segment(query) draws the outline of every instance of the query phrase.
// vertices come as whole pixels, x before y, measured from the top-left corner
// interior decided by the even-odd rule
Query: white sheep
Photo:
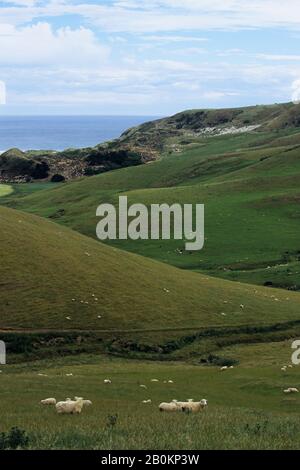
[[[294,387],[290,387],[290,388],[284,390],[284,393],[299,393],[299,390],[298,389]]]
[[[181,408],[179,407],[177,402],[165,403],[167,402],[162,402],[159,406],[159,407],[160,412],[176,412],[181,410]]]
[[[104,379],[104,384],[110,384],[113,382],[109,379]]]
[[[159,382],[159,380],[157,379],[151,379],[151,382]]]
[[[147,389],[147,386],[143,384],[141,384],[140,387],[141,388]]]
[[[87,406],[87,407],[92,405],[92,401],[90,400],[86,400],[82,398],[84,397],[79,397],[75,396],[74,400],[76,400],[74,401],[83,400],[83,406]],[[66,399],[66,401],[71,401],[68,399]]]
[[[184,405],[188,402],[179,401],[174,399],[173,401],[172,399],[172,403],[176,404],[177,408],[178,406],[178,411],[181,411],[183,406],[186,406]]]
[[[56,406],[56,410],[58,414],[80,414],[82,410],[83,406],[83,400],[82,398],[75,401],[63,401],[59,402],[54,406]]]
[[[83,400],[83,406],[84,406],[88,407],[92,405],[92,401],[90,400]]]
[[[56,405],[56,399],[54,398],[46,398],[48,399],[41,400],[40,404],[41,403],[43,405]]]
[[[173,380],[168,380],[169,385],[170,384],[173,384],[174,383]]]
[[[143,400],[142,403],[145,404],[151,404],[152,402],[152,400],[150,399],[146,400]]]
[[[228,369],[228,366],[224,366],[220,368],[220,371],[224,371]]]
[[[281,369],[281,371],[282,371],[286,372],[287,368],[287,366],[283,366]]]
[[[199,402],[188,402],[186,403],[181,407],[182,411],[196,413],[203,410],[207,407],[208,404],[206,399],[203,399]]]

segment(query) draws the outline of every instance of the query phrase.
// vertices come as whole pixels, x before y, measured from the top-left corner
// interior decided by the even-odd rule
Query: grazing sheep
[[[75,401],[65,401],[59,402],[54,406],[56,406],[56,410],[58,414],[80,414],[82,410],[83,406],[83,400],[82,398]]]
[[[245,307],[242,303],[240,306],[241,309],[244,309]]]
[[[297,388],[291,387],[289,388],[284,390],[284,393],[299,393],[299,390]]]
[[[141,384],[140,387],[141,388],[147,389],[147,386],[143,384]]]
[[[90,400],[83,400],[83,406],[84,406],[88,407],[92,405],[92,401]]]
[[[41,403],[43,405],[56,405],[56,399],[54,398],[46,398],[48,399],[41,400],[40,404]]]
[[[183,406],[185,406],[187,402],[180,401],[174,400],[172,400],[172,403],[177,404],[175,405],[179,408],[177,409],[181,411]]]
[[[145,404],[151,404],[152,402],[152,400],[150,399],[146,400],[143,400],[142,403]]]
[[[281,371],[282,371],[286,372],[287,368],[287,366],[283,366],[281,369]]]
[[[66,376],[69,377],[73,376],[73,373],[67,373]]]
[[[220,368],[220,371],[224,371],[228,369],[228,366],[224,366]]]
[[[174,383],[173,380],[169,380],[168,383],[173,384]]]
[[[203,399],[199,402],[188,402],[186,403],[181,407],[182,411],[196,413],[205,409],[205,408],[208,404],[206,399]]]
[[[109,379],[104,379],[104,384],[110,384],[113,382]]]
[[[293,368],[293,365],[288,365],[288,368]]]
[[[160,413],[161,412],[176,412],[181,410],[181,409],[177,402],[165,403],[167,402],[162,402],[159,406]]]
[[[157,379],[151,379],[151,382],[159,382],[159,380]]]

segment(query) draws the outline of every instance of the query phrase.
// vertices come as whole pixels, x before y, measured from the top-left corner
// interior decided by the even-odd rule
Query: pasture
[[[2,399],[0,403],[0,431],[8,431],[13,425],[25,429],[30,439],[29,448],[38,449],[157,449],[162,450],[179,449],[299,449],[300,427],[299,416],[300,394],[284,395],[283,389],[291,386],[298,387],[300,380],[300,368],[294,366],[285,373],[280,370],[281,366],[289,363],[291,351],[291,341],[230,348],[226,352],[241,361],[234,369],[221,372],[219,367],[198,366],[179,362],[168,363],[130,360],[100,355],[86,355],[14,365],[3,366],[0,376],[0,391]],[[57,415],[54,407],[39,405],[41,399],[52,397],[62,400],[75,395],[91,399],[94,405],[84,409],[81,415]],[[189,398],[208,400],[208,409],[198,414],[162,413],[157,409],[161,401],[184,400]],[[111,378],[112,384],[106,386],[103,382],[105,378]],[[152,399],[152,404],[142,404],[144,399]],[[175,383],[163,383],[169,379]],[[154,378],[160,382],[150,382]]]

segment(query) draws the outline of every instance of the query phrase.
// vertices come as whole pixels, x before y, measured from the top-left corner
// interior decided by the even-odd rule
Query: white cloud
[[[38,0],[5,0],[6,5],[7,4],[11,4],[15,6],[31,7],[35,5],[40,1]]]
[[[292,84],[292,100],[295,104],[299,104],[300,102],[300,79],[296,79]]]
[[[109,55],[109,48],[100,44],[91,30],[81,27],[79,29],[61,28],[54,32],[48,23],[38,23],[38,24],[21,28],[17,28],[11,25],[0,25],[0,65],[7,65],[48,65],[74,64],[78,65],[95,63],[98,65]]]
[[[141,2],[118,1],[110,5],[88,5],[83,3],[75,6],[69,6],[69,10],[75,11],[90,21],[107,31],[116,32],[141,32],[145,33],[195,30],[202,31],[206,29],[232,30],[258,28],[280,27],[296,29],[300,29],[300,4],[298,0],[258,0],[221,0],[162,0],[152,1],[145,0]]]
[[[211,101],[217,101],[220,99],[228,97],[239,96],[239,93],[233,92],[212,91],[211,91],[210,91],[203,93],[202,97],[206,100]]]
[[[284,54],[286,55],[280,54],[258,54],[257,57],[265,60],[272,61],[276,61],[280,62],[285,61],[300,61],[300,55],[294,55]]]
[[[6,87],[5,82],[1,81],[0,82],[0,105],[5,105],[6,103]]]
[[[232,30],[258,28],[282,27],[296,30],[300,30],[300,4],[299,0],[235,0],[144,0],[138,2],[134,0],[121,0],[104,3],[100,1],[96,3],[87,3],[83,0],[74,2],[70,0],[47,0],[43,3],[33,0],[10,0],[10,6],[1,7],[1,22],[19,25],[34,19],[39,19],[72,14],[81,16],[82,20],[101,27],[104,31],[113,32],[150,33],[165,32],[177,33],[181,31],[195,30],[199,31],[216,29],[223,30]]]
[[[39,105],[43,104],[60,105],[89,104],[87,105],[99,106],[112,104],[125,105],[129,106],[134,102],[135,105],[140,105],[151,104],[153,99],[150,94],[138,93],[113,92],[109,91],[84,91],[76,92],[70,93],[57,93],[49,95],[37,94],[29,93],[31,94],[15,94],[14,99],[25,104]]]
[[[143,41],[160,42],[168,42],[172,43],[185,42],[191,43],[196,42],[205,42],[209,40],[207,38],[191,36],[170,35],[169,34],[167,35],[150,35],[142,36]]]

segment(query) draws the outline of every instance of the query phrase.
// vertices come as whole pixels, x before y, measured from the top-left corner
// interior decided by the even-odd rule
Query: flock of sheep
[[[55,406],[56,410],[58,414],[80,414],[83,408],[93,405],[91,400],[87,400],[82,397],[76,397],[73,399],[67,398],[63,401],[58,401],[54,398],[48,398],[41,400],[40,404],[46,406]],[[166,402],[160,403],[159,407],[159,411],[164,412],[171,412],[178,411],[196,413],[205,409],[208,404],[206,398],[196,403],[193,399],[189,399],[186,401],[177,401],[175,399],[168,403]],[[108,385],[112,383],[111,379],[104,379],[103,383]],[[141,401],[144,404],[148,404],[153,403],[151,399]],[[164,383],[175,383],[171,380],[167,380],[169,381],[164,381]],[[159,379],[152,379],[151,382],[159,382]],[[147,388],[147,385],[139,385],[143,388]]]
[[[49,398],[42,400],[41,399],[41,404],[44,405],[48,406],[50,405],[54,405],[58,414],[80,414],[84,406],[92,406],[92,402],[89,400],[85,400],[81,397],[75,397],[74,400],[68,398],[67,397],[65,401],[61,401],[57,402],[55,398]]]
[[[55,398],[48,398],[40,401],[40,403],[47,406],[51,405],[55,407],[58,414],[80,414],[83,408],[93,405],[91,400],[87,400],[81,397],[75,397],[74,399],[66,398],[65,401],[61,401],[57,402]],[[197,402],[192,399],[187,399],[187,401],[179,401],[174,399],[170,402],[161,402],[158,407],[160,412],[178,412],[178,411],[190,413],[196,413],[204,410],[208,405],[207,399],[202,399]],[[290,387],[282,391],[286,394],[295,393],[299,393],[298,389],[294,387]],[[219,371],[224,371],[229,369],[233,369],[233,366],[222,366]],[[112,380],[107,378],[102,382],[107,385],[112,384]],[[282,371],[286,372],[288,368],[293,368],[292,364],[281,368]],[[141,402],[144,404],[151,404],[153,400],[148,399]],[[173,384],[173,380],[164,380],[163,383]],[[141,388],[147,389],[147,385],[139,384]],[[159,382],[159,379],[151,379],[151,382]],[[74,374],[65,374],[69,376]]]
[[[185,412],[196,413],[203,410],[207,407],[208,404],[206,399],[202,399],[202,400],[198,402],[194,402],[193,399],[188,399],[188,401],[183,402],[175,400],[172,400],[172,402],[164,402],[159,405],[159,410],[162,412],[175,412],[180,411]]]

